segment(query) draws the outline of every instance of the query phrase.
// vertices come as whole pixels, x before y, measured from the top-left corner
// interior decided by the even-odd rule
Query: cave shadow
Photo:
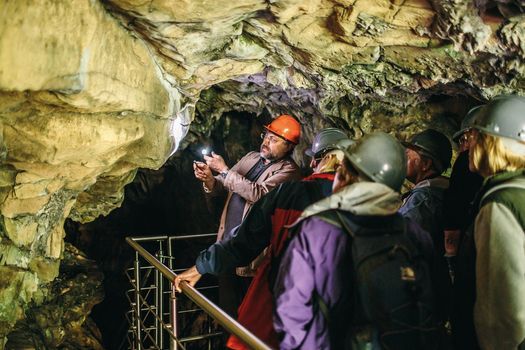
[[[134,180],[124,188],[125,198],[121,206],[105,217],[101,216],[92,222],[81,224],[68,219],[65,224],[66,240],[85,252],[89,258],[95,260],[105,276],[104,281],[105,299],[93,308],[91,315],[102,334],[105,349],[120,349],[126,336],[129,326],[125,316],[130,307],[125,295],[130,286],[124,271],[132,265],[135,253],[125,241],[128,236],[179,235],[212,233],[217,231],[220,212],[210,212],[202,190],[202,184],[194,178],[192,164],[203,146],[211,147],[215,152],[224,156],[230,167],[250,150],[258,150],[262,128],[250,114],[230,113],[221,118],[207,136],[191,131],[187,137],[190,141],[184,149],[177,152],[158,170],[139,169]],[[180,245],[175,254],[183,266],[192,266],[199,251],[206,247],[201,244]],[[215,208],[221,208],[224,198],[216,198]]]

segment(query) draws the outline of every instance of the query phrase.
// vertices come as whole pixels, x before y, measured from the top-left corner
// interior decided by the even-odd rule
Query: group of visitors
[[[312,175],[300,180],[299,168],[290,156],[300,139],[301,125],[290,115],[281,115],[266,126],[259,152],[250,152],[231,168],[215,153],[194,164],[194,171],[208,197],[227,192],[220,223],[218,241],[198,255],[195,266],[177,276],[174,282],[179,290],[182,280],[194,286],[205,273],[219,275],[219,305],[273,349],[525,349],[525,103],[525,98],[511,95],[496,98],[470,111],[453,139],[460,150],[449,179],[443,175],[450,166],[453,147],[447,136],[437,130],[427,129],[402,143],[384,132],[371,133],[358,140],[350,140],[342,129],[330,128],[319,130],[306,154],[311,158]],[[232,335],[225,346],[230,349],[249,349],[240,339]],[[414,186],[401,195],[405,179]]]

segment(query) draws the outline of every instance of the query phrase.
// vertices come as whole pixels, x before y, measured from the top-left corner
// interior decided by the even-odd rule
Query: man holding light
[[[281,115],[265,126],[266,132],[261,135],[262,141],[259,152],[251,152],[246,155],[230,169],[221,156],[212,152],[211,156],[204,156],[205,162],[194,162],[194,176],[203,183],[204,190],[208,196],[213,197],[227,192],[226,200],[221,217],[218,232],[218,241],[227,239],[233,229],[239,225],[251,206],[264,195],[281,183],[301,178],[299,168],[290,156],[300,137],[300,124],[292,117],[288,115]],[[237,308],[241,301],[250,282],[253,275],[249,268],[239,268],[237,277],[233,271],[219,276],[219,305],[232,316],[236,316]],[[215,177],[211,171],[218,173]]]

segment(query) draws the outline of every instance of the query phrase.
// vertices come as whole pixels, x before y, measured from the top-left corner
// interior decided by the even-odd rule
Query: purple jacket
[[[279,272],[274,289],[274,296],[276,300],[276,308],[274,318],[274,326],[281,340],[280,349],[324,349],[339,349],[343,346],[337,343],[348,338],[343,336],[349,331],[353,316],[351,312],[352,302],[352,264],[350,236],[340,228],[315,215],[330,209],[337,209],[350,214],[359,219],[365,226],[381,217],[385,220],[385,225],[398,216],[397,211],[402,203],[400,195],[384,185],[368,182],[358,182],[310,206],[303,212],[301,224],[296,235],[291,241],[281,263]],[[427,232],[423,231],[416,224],[408,222],[408,233],[430,261],[433,256],[432,242]],[[331,320],[337,320],[328,326],[325,316],[318,308],[318,299],[323,301],[329,311]]]
[[[347,311],[346,315],[351,316],[349,309],[344,306],[349,304],[351,281],[351,272],[349,235],[332,225],[315,217],[311,217],[305,220],[298,235],[291,241],[281,266],[286,266],[286,273],[280,272],[275,289],[277,305],[274,326],[279,335],[284,336],[281,341],[281,349],[331,349],[330,335],[324,315],[313,307],[315,302],[314,291],[318,294],[331,310],[339,304],[341,312]]]

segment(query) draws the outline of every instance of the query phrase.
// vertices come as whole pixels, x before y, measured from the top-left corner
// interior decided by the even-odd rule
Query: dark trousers
[[[237,311],[243,299],[252,280],[252,277],[241,277],[236,275],[234,271],[227,273],[218,275],[219,287],[219,306],[227,313],[234,318],[237,319]]]

